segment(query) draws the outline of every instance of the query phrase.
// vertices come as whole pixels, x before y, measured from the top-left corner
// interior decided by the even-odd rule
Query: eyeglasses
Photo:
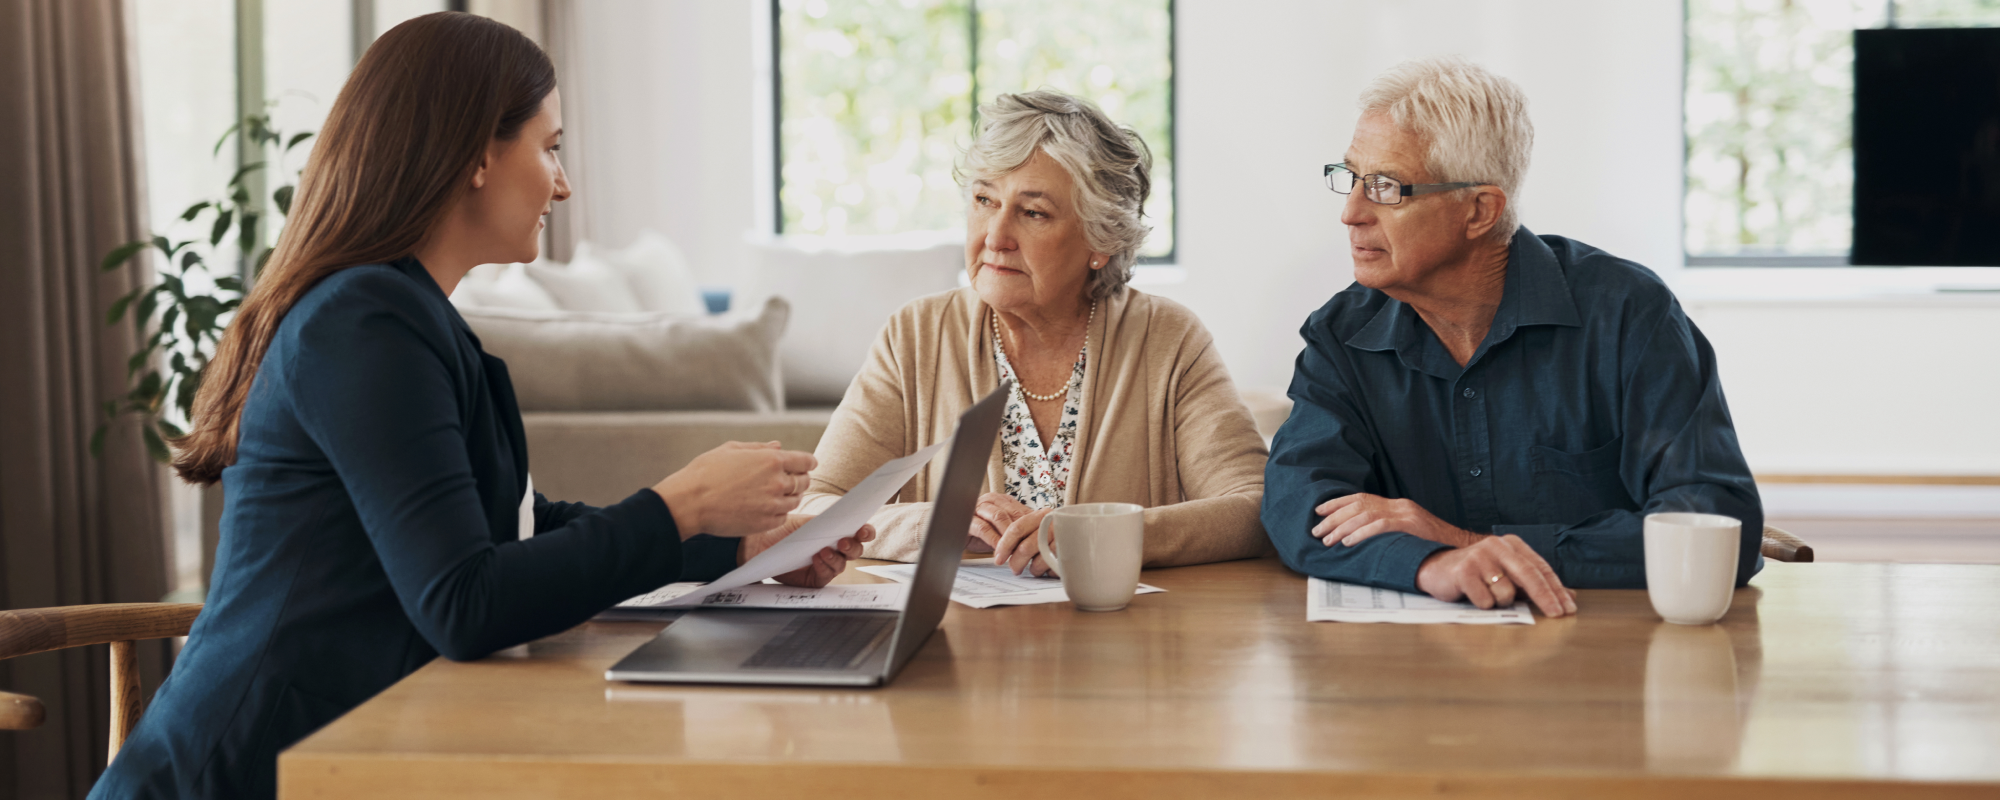
[[[1386,205],[1400,204],[1403,198],[1419,195],[1492,184],[1473,182],[1462,182],[1427,184],[1406,184],[1393,178],[1377,174],[1361,175],[1354,172],[1344,163],[1325,165],[1325,178],[1329,189],[1341,195],[1350,194],[1357,183],[1364,184],[1363,196],[1373,202]]]

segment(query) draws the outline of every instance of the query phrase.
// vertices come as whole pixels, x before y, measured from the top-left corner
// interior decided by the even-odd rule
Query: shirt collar
[[[1512,238],[1501,303],[1481,352],[1508,338],[1520,327],[1539,325],[1582,327],[1561,263],[1552,249],[1523,225]],[[1435,363],[1443,348],[1421,348],[1419,336],[1426,331],[1413,307],[1390,297],[1369,322],[1344,342],[1352,348],[1375,352],[1395,350],[1408,368],[1450,377],[1461,370],[1455,363]]]

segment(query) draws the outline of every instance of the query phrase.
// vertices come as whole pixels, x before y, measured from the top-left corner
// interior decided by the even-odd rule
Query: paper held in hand
[[[689,593],[656,605],[662,607],[694,606],[713,593],[753,584],[809,565],[814,554],[856,531],[942,449],[948,444],[947,440],[886,463],[852,489],[832,506],[777,543],[727,574],[703,587],[701,591]]]
[[[1536,624],[1526,601],[1519,599],[1509,608],[1480,609],[1468,602],[1445,602],[1426,595],[1309,578],[1307,586],[1307,621],[1374,622],[1416,624],[1454,623],[1467,624]]]
[[[1011,569],[983,560],[961,561],[950,596],[953,601],[975,608],[989,608],[998,606],[1069,602],[1069,598],[1059,579],[1014,574]],[[912,563],[859,567],[861,571],[902,582],[913,580],[915,567]],[[1141,583],[1136,594],[1161,592],[1165,590]]]

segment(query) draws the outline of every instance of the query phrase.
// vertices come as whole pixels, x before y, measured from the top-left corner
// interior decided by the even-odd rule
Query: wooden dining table
[[[1125,611],[1091,614],[1065,603],[982,609],[953,604],[937,632],[889,686],[866,690],[645,685],[605,681],[606,668],[655,634],[664,623],[594,622],[478,662],[435,661],[288,750],[279,760],[281,798],[623,797],[750,798],[1171,798],[1406,797],[2000,797],[2000,565],[1768,564],[1716,625],[1682,626],[1661,622],[1641,590],[1580,590],[1576,616],[1506,626],[1319,623],[1306,621],[1306,580],[1270,558],[1144,572],[1142,580],[1167,591],[1137,596]],[[880,581],[851,567],[841,582]]]

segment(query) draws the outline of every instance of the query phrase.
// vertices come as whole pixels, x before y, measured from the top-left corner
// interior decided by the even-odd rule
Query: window
[[[1830,266],[1847,264],[1852,237],[1852,189],[1853,29],[1888,26],[1937,27],[2000,25],[2000,0],[1688,0],[1686,8],[1684,244],[1690,265]]]
[[[1153,227],[1142,261],[1170,261],[1174,250],[1172,11],[1170,0],[1104,0],[1088,3],[1031,0],[776,0],[778,232],[842,237],[962,228],[964,205],[951,171],[960,150],[972,140],[976,102],[990,102],[996,94],[1048,87],[1090,98],[1119,123],[1135,128],[1154,153],[1153,189],[1145,210]]]

